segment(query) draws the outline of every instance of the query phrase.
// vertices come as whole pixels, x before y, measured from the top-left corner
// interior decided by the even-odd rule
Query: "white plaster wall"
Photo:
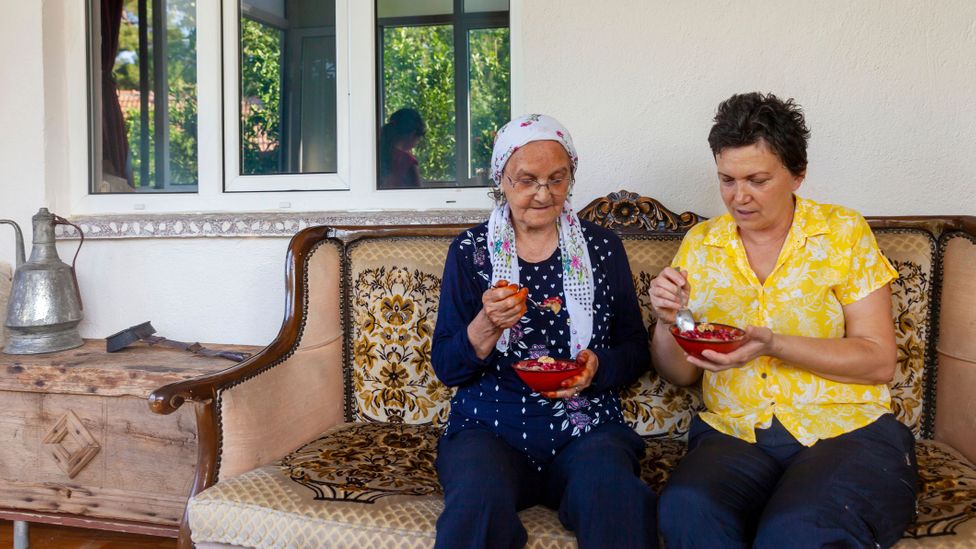
[[[44,83],[42,56],[42,13],[40,3],[0,0],[0,107],[0,218],[15,220],[25,232],[25,238],[30,239],[30,217],[45,201],[45,156],[44,133],[45,129],[43,95]],[[0,261],[14,262],[13,230],[4,224],[0,229]],[[22,56],[26,56],[33,62],[26,62]]]
[[[713,164],[705,139],[716,104],[733,92],[759,89],[794,97],[805,107],[812,132],[809,175],[801,194],[824,201],[846,204],[869,214],[976,213],[976,169],[972,160],[976,145],[976,5],[972,0],[674,1],[656,0],[513,0],[513,103],[515,112],[545,111],[563,120],[573,133],[582,158],[575,199],[578,205],[621,187],[659,198],[671,208],[713,215],[722,211],[714,183]],[[83,336],[100,337],[147,319],[170,338],[263,344],[275,336],[283,311],[283,267],[286,239],[152,239],[88,242],[79,257],[79,277],[86,306]],[[43,204],[65,214],[70,152],[83,145],[71,140],[65,126],[68,106],[64,49],[73,26],[62,20],[64,0],[0,0],[0,217],[17,219],[30,237],[29,217]],[[0,226],[0,260],[13,261],[12,235]],[[71,243],[59,247],[63,259],[74,253]],[[416,208],[430,207],[418,193]]]
[[[717,103],[736,92],[760,90],[796,98],[806,111],[811,131],[808,177],[800,193],[814,199],[848,205],[868,214],[976,213],[976,163],[976,3],[971,0],[820,0],[816,1],[726,0],[654,1],[530,0],[522,2],[520,36],[522,51],[517,105],[521,112],[546,111],[560,118],[572,132],[582,158],[576,196],[581,203],[622,187],[661,199],[668,207],[711,215],[723,212],[706,138]]]
[[[284,314],[285,255],[288,238],[186,238],[181,239],[138,239],[123,241],[87,241],[78,257],[77,270],[85,307],[81,330],[84,337],[104,337],[125,328],[150,320],[160,336],[185,341],[267,344],[277,333]],[[70,260],[75,245],[67,243],[58,246],[62,260]]]

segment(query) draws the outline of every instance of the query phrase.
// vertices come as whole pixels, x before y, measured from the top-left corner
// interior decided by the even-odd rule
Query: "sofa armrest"
[[[314,227],[297,233],[289,245],[286,263],[286,309],[281,329],[273,342],[250,359],[225,370],[159,388],[149,396],[149,406],[155,413],[172,413],[187,400],[196,402],[200,449],[194,494],[222,478],[227,478],[277,459],[343,419],[342,348],[343,344],[339,305],[341,269],[341,246],[329,237],[330,228]]]
[[[976,463],[976,368],[976,223],[962,230],[944,235],[942,241],[942,273],[938,341],[936,346],[938,365],[934,438],[955,447],[972,462]]]

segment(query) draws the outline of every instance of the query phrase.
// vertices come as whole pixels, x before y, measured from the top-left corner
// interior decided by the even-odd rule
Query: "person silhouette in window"
[[[424,136],[426,132],[424,121],[417,110],[410,108],[402,108],[393,113],[386,124],[381,128],[379,140],[379,189],[404,188],[419,188],[421,181],[418,162],[412,151]]]

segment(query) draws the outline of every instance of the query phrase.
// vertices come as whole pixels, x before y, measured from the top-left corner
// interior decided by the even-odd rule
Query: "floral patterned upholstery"
[[[653,371],[639,379],[637,383],[621,391],[622,410],[626,421],[642,436],[686,438],[693,417],[704,408],[699,388],[678,387],[662,379]],[[656,322],[648,295],[651,282],[663,268],[669,265],[680,244],[680,236],[658,237],[637,237],[625,238],[624,242],[632,272],[644,322],[651,334]]]
[[[353,244],[349,249],[350,267],[346,284],[350,305],[348,329],[351,333],[351,367],[346,369],[351,375],[351,386],[346,393],[353,395],[348,419],[399,423],[440,425],[446,422],[449,402],[453,392],[437,380],[430,363],[431,340],[435,323],[444,261],[452,238],[406,238],[366,239]]]
[[[899,273],[899,278],[892,283],[892,313],[895,324],[898,349],[898,364],[893,381],[889,384],[891,396],[891,406],[898,419],[911,428],[917,438],[930,438],[932,434],[932,418],[925,418],[926,402],[926,385],[933,370],[934,358],[927,344],[932,321],[930,317],[933,284],[934,258],[936,242],[930,234],[924,231],[904,229],[876,229],[875,233],[879,246]]]
[[[387,423],[353,423],[337,426],[276,463],[224,481],[195,497],[189,513],[195,542],[227,543],[251,547],[315,547],[315,540],[329,539],[335,547],[431,547],[436,520],[442,508],[442,495],[436,479],[434,460],[439,429],[431,426]],[[919,441],[918,454],[922,482],[919,498],[919,516],[897,547],[972,546],[976,539],[976,469],[950,448],[934,441]],[[679,439],[647,438],[647,452],[642,462],[642,478],[660,492],[670,471],[685,452],[685,443]],[[555,512],[542,507],[533,507],[520,514],[530,533],[529,547],[575,547],[575,538],[561,526]]]

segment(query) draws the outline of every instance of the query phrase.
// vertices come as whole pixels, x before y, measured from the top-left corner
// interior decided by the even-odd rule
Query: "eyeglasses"
[[[514,189],[520,194],[533,195],[537,193],[543,186],[551,193],[556,192],[563,192],[571,185],[573,181],[572,177],[567,177],[550,179],[544,183],[540,182],[538,179],[532,178],[514,179],[510,176],[506,175],[506,177]]]

